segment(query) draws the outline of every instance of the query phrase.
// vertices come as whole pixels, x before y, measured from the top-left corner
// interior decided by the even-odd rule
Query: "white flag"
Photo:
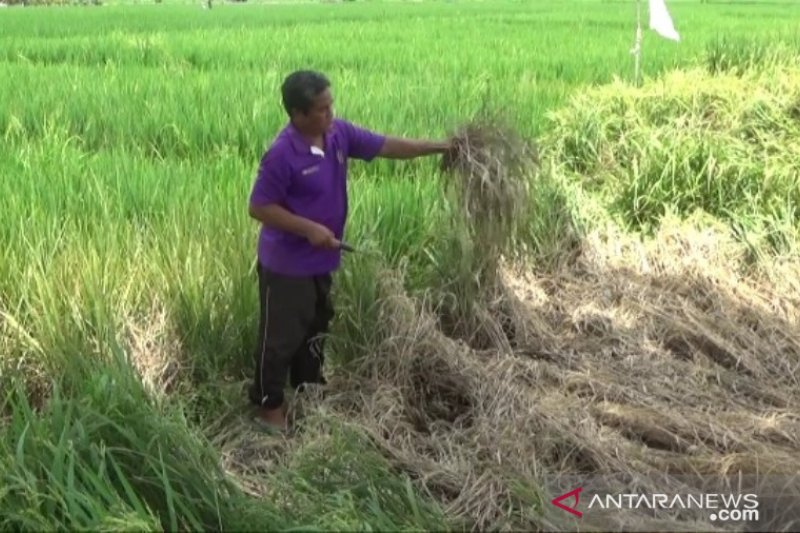
[[[649,0],[649,27],[665,38],[679,41],[680,37],[674,26],[664,0]]]

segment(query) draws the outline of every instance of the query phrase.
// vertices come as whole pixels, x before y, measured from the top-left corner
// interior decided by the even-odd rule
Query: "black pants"
[[[293,277],[281,275],[265,270],[259,263],[260,320],[258,342],[255,351],[255,378],[249,394],[252,403],[269,408],[279,407],[284,401],[284,389],[288,375],[292,387],[296,389],[305,383],[325,383],[322,371],[324,360],[324,336],[328,331],[328,326],[333,313],[330,291],[332,279],[330,274],[310,277]]]

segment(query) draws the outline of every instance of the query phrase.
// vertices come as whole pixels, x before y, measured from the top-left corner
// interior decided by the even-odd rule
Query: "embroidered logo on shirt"
[[[323,150],[315,146],[311,146],[310,151],[313,154],[322,157],[324,157],[325,154]]]
[[[301,172],[304,176],[318,171],[319,169],[319,165],[316,165],[312,166],[302,170]]]

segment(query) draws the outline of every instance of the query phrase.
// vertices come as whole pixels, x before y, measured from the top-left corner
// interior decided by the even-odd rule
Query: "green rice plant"
[[[720,36],[707,45],[705,60],[708,71],[713,74],[726,73],[742,74],[755,68],[763,68],[770,65],[783,64],[792,64],[797,65],[800,60],[800,40],[792,39],[776,43],[775,40]]]
[[[0,450],[1,475],[4,489],[0,494],[0,520],[5,529],[151,529],[155,527],[173,530],[230,527],[253,527],[240,518],[245,515],[255,519],[255,514],[243,508],[249,503],[226,480],[210,448],[194,435],[181,419],[178,411],[160,412],[146,399],[139,383],[127,377],[131,372],[123,367],[108,367],[98,372],[95,364],[95,372],[85,378],[81,394],[69,399],[57,384],[45,408],[37,411],[29,404],[23,391],[14,385],[4,391],[2,412],[10,409],[11,416],[4,422]],[[267,508],[261,508],[261,523],[270,518]]]
[[[307,527],[340,530],[392,530],[396,531],[451,530],[464,528],[455,520],[449,520],[438,505],[420,496],[409,477],[395,473],[387,459],[380,454],[363,434],[345,424],[324,422],[323,436],[307,443],[295,453],[280,479],[285,480],[281,485],[293,495],[289,516],[299,523],[306,521]],[[313,522],[307,523],[312,516]]]
[[[555,126],[550,135],[555,160],[563,171],[606,199],[608,207],[631,227],[651,231],[669,209],[686,216],[698,209],[732,223],[739,217],[758,217],[793,212],[788,206],[797,205],[800,170],[796,158],[789,155],[800,142],[800,128],[793,117],[794,107],[799,98],[797,69],[776,67],[737,76],[731,74],[712,76],[700,70],[671,73],[638,89],[621,83],[576,97],[571,105],[552,116]]]

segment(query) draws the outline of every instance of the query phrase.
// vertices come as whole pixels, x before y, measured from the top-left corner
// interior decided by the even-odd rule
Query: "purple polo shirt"
[[[332,128],[324,137],[324,154],[317,153],[291,123],[282,130],[262,158],[250,198],[250,205],[261,206],[275,202],[294,214],[327,226],[340,241],[343,236],[348,209],[346,181],[349,157],[369,161],[376,157],[383,145],[385,137],[356,126],[344,120],[335,119]],[[282,275],[307,276],[331,273],[340,266],[341,251],[314,247],[303,237],[275,228],[262,225],[258,247],[258,260],[266,268]]]

